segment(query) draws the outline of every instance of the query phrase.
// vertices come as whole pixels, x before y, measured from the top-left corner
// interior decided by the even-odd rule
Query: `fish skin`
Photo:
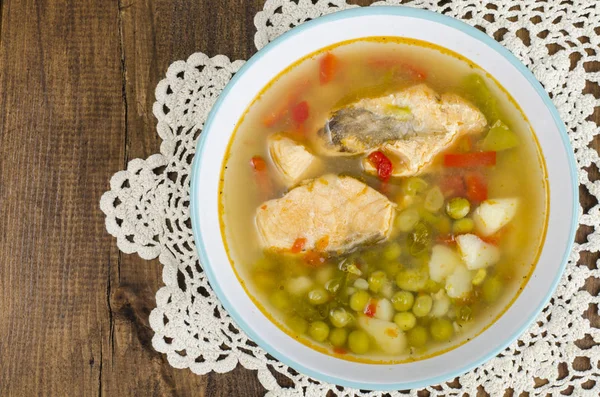
[[[273,250],[289,250],[297,238],[305,238],[304,250],[314,250],[318,240],[328,239],[328,244],[323,251],[339,253],[350,250],[361,244],[380,242],[388,238],[392,229],[396,205],[374,189],[352,177],[327,174],[318,178],[310,180],[292,189],[283,197],[267,201],[258,207],[255,218],[255,222],[261,248]]]
[[[365,98],[334,112],[323,128],[318,131],[315,145],[322,154],[332,156],[360,155],[380,149],[395,159],[393,176],[410,176],[423,172],[437,154],[447,148],[461,135],[482,133],[487,124],[484,114],[466,100],[458,95],[450,93],[439,94],[425,84],[419,84],[393,94],[375,98]],[[410,109],[410,115],[399,118],[389,111],[390,106]],[[369,172],[375,172],[374,168],[365,163],[365,169]]]

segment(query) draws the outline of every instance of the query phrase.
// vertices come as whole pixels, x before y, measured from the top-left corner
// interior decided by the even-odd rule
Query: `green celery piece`
[[[492,94],[483,77],[476,73],[472,73],[465,78],[464,87],[467,91],[467,95],[484,114],[489,124],[491,124],[499,119],[499,113],[497,100]]]
[[[482,149],[486,151],[501,151],[513,148],[519,144],[519,140],[516,134],[509,129],[502,121],[498,120],[490,129],[482,142]]]

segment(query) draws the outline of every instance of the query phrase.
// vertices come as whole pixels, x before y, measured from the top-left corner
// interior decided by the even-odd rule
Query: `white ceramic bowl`
[[[545,91],[529,71],[508,51],[492,39],[474,28],[454,19],[431,12],[405,7],[367,7],[338,12],[306,23],[281,36],[261,50],[244,65],[221,94],[205,125],[194,161],[191,185],[191,212],[194,235],[201,262],[217,295],[233,319],[250,337],[273,356],[299,371],[318,379],[354,388],[387,390],[416,388],[448,380],[469,370],[495,356],[523,333],[547,303],[559,280],[567,261],[576,228],[577,183],[575,163],[565,128]],[[220,170],[227,147],[237,122],[254,98],[271,79],[295,61],[326,46],[339,42],[369,36],[401,36],[427,41],[449,49],[473,61],[497,79],[521,107],[536,133],[546,163],[550,190],[550,205],[548,231],[539,261],[530,280],[516,301],[499,320],[473,340],[444,354],[412,363],[389,365],[357,363],[338,359],[318,352],[296,341],[272,324],[251,301],[235,276],[224,248],[219,225],[218,196]]]

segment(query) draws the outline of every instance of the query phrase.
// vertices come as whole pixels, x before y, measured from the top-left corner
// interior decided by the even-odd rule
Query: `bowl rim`
[[[372,7],[360,7],[343,10],[319,17],[304,23],[284,33],[270,42],[250,58],[235,74],[223,90],[210,111],[197,144],[196,151],[193,161],[191,175],[190,212],[193,235],[200,261],[209,281],[219,300],[237,325],[254,341],[268,353],[283,363],[310,377],[333,384],[365,390],[379,390],[384,391],[420,388],[443,382],[461,375],[485,363],[503,351],[527,330],[548,303],[562,277],[572,250],[578,223],[578,213],[579,199],[577,169],[573,151],[568,134],[557,110],[547,93],[529,69],[522,64],[511,52],[491,37],[465,22],[432,11],[405,6],[374,6]],[[325,375],[305,367],[300,363],[281,354],[253,330],[251,326],[244,321],[217,282],[207,257],[205,245],[199,230],[196,186],[200,165],[199,158],[203,156],[206,147],[205,143],[215,117],[224,99],[246,71],[264,55],[290,38],[317,25],[338,20],[372,15],[388,15],[418,18],[442,24],[460,31],[490,47],[510,62],[523,76],[529,82],[552,115],[568,158],[571,181],[571,193],[573,197],[572,217],[569,234],[569,241],[565,248],[559,270],[545,296],[532,315],[518,330],[508,337],[486,356],[460,368],[453,370],[449,376],[433,376],[420,381],[393,383],[383,385],[350,381],[332,376]]]

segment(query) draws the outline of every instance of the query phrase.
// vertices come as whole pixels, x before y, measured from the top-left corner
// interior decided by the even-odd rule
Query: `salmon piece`
[[[305,146],[282,133],[271,134],[267,139],[267,143],[270,156],[286,186],[290,187],[299,182],[307,172],[310,167],[315,163],[316,157],[307,150]]]
[[[383,97],[362,99],[347,107],[337,110],[317,134],[316,145],[322,153],[331,156],[358,155],[380,150],[391,159],[394,167],[392,176],[410,176],[423,172],[437,154],[447,148],[461,135],[482,133],[487,124],[486,116],[465,99],[455,94],[447,93],[440,95],[425,84],[420,84]],[[362,163],[368,172],[377,172],[366,160]]]
[[[316,179],[309,180],[289,192],[281,198],[268,201],[258,207],[255,219],[260,244],[263,249],[289,250],[298,238],[306,239],[303,250],[314,250],[318,242],[327,239],[328,243],[325,249],[329,252],[341,253],[362,244],[379,242],[388,238],[391,232],[395,213],[395,204],[374,189],[352,177],[327,174]]]

